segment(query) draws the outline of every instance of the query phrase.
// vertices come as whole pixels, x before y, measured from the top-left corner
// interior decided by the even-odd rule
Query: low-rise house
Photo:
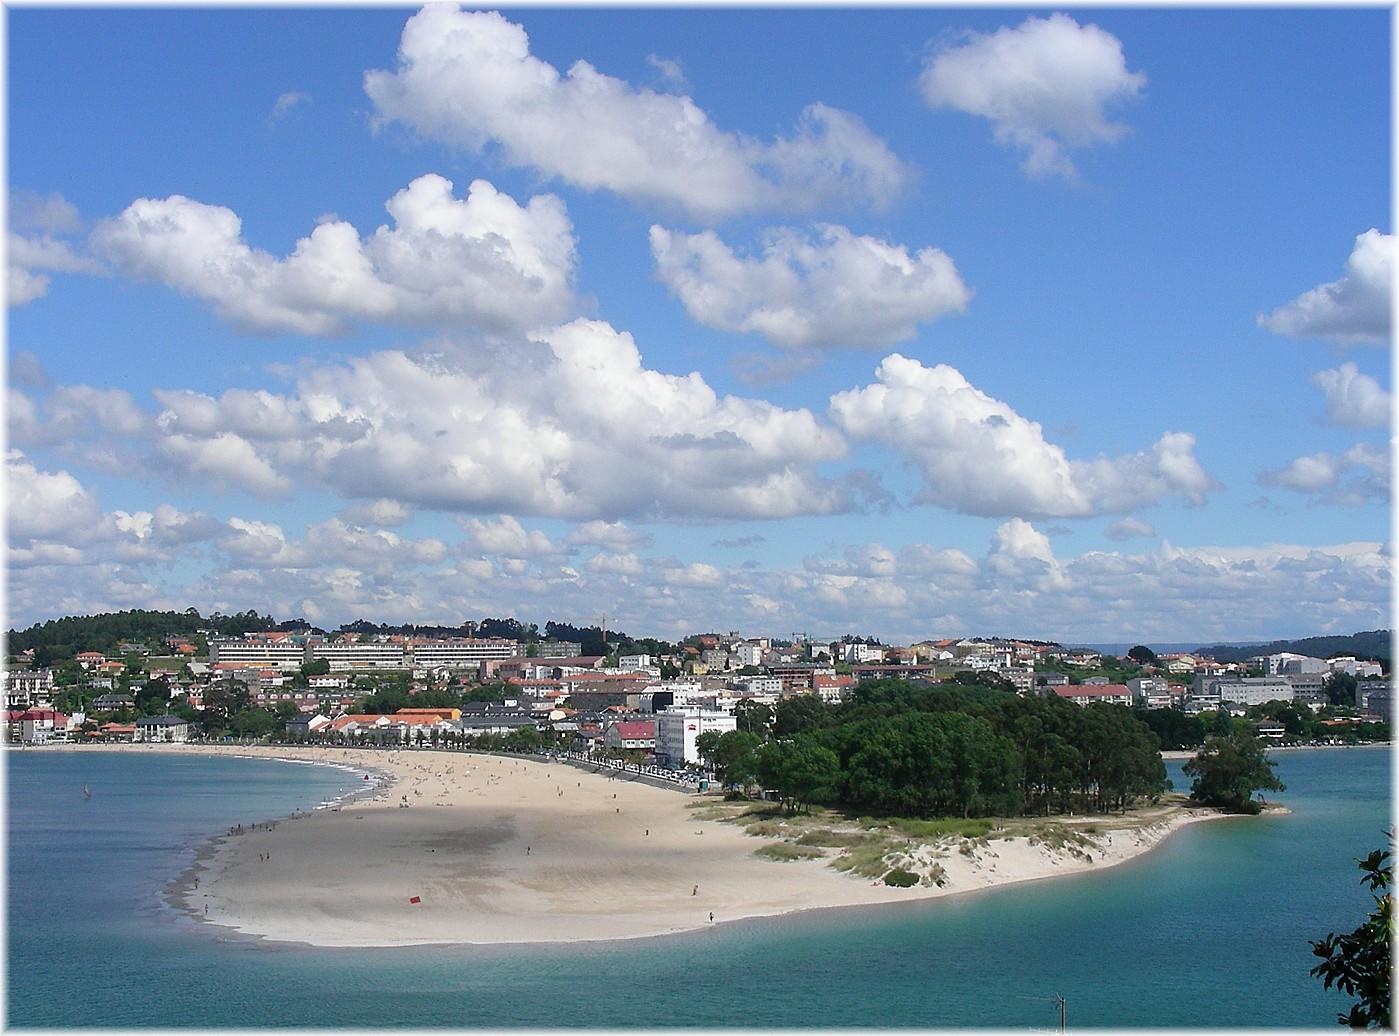
[[[315,735],[330,726],[332,721],[321,713],[309,714],[303,714],[292,718],[287,721],[285,727],[287,733],[296,735],[307,736]]]
[[[1095,702],[1131,706],[1133,696],[1131,691],[1125,684],[1079,684],[1081,685],[1059,686],[1053,689],[1056,695],[1083,706],[1089,705]]]
[[[135,707],[135,700],[131,695],[116,693],[108,693],[99,696],[92,702],[92,707],[95,712],[113,712]]]
[[[74,657],[79,667],[86,671],[99,665],[106,661],[105,655],[101,652],[93,651],[78,652]]]
[[[136,727],[134,723],[130,724],[108,723],[101,725],[95,733],[104,740],[119,741],[134,741],[136,736]]]
[[[28,744],[39,744],[54,740],[66,740],[69,727],[69,716],[51,709],[31,708],[20,713],[18,720],[18,740]]]
[[[1286,733],[1284,725],[1280,722],[1268,720],[1256,724],[1257,735],[1261,738],[1274,741],[1281,741]]]
[[[605,730],[603,740],[604,748],[631,750],[654,751],[656,744],[656,721],[617,721],[608,725]]]
[[[135,722],[135,741],[140,742],[160,742],[175,743],[187,741],[190,733],[188,721],[177,716],[166,715],[160,716],[142,717]]]

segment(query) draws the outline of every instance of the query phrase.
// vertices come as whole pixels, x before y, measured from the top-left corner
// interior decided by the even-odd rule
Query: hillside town
[[[114,651],[81,650],[39,668],[33,647],[11,657],[4,673],[7,740],[11,743],[273,739],[282,741],[557,750],[607,756],[677,775],[703,769],[703,735],[725,733],[850,700],[867,681],[900,680],[923,686],[947,683],[1027,696],[1056,697],[1086,708],[1098,703],[1137,709],[1168,748],[1180,721],[1242,722],[1268,741],[1387,739],[1393,696],[1383,663],[1350,655],[1320,658],[1285,651],[1227,662],[1192,653],[1157,654],[1140,645],[1120,657],[1046,642],[996,638],[946,638],[892,646],[852,635],[833,640],[702,633],[673,644],[593,632],[608,653],[584,653],[584,640],[350,632],[328,634],[307,628],[222,635],[211,630],[119,643]]]

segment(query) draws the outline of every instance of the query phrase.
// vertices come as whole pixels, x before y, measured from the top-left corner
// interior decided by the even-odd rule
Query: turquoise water
[[[9,753],[8,1024],[13,1026],[656,1027],[1055,1027],[1054,992],[1066,995],[1070,1027],[1330,1026],[1347,1001],[1310,977],[1309,939],[1357,925],[1369,904],[1353,860],[1380,845],[1391,822],[1389,752],[1377,749],[1278,753],[1291,817],[1245,818],[1193,825],[1147,856],[1112,870],[919,904],[820,912],[727,925],[686,936],[570,947],[317,950],[218,937],[168,908],[158,894],[205,834],[314,805],[354,782],[338,771],[266,761],[41,752]],[[1178,787],[1185,786],[1175,763],[1167,765]]]

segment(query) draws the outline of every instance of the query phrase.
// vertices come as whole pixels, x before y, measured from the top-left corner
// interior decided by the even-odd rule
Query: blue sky
[[[584,619],[605,609],[625,629],[671,636],[699,629],[876,633],[895,639],[980,632],[1076,639],[1240,639],[1390,625],[1390,13],[1370,10],[460,10],[9,9],[9,625],[112,606],[250,608],[318,620],[458,621],[487,614]]]

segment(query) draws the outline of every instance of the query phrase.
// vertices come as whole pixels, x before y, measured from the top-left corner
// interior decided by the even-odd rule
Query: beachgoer
[[[710,923],[713,923],[714,919],[714,915],[712,911],[709,914],[709,919]]]
[[[698,887],[699,886],[695,885],[692,892],[692,896],[697,896]]]
[[[527,849],[526,851],[528,857],[531,853],[531,847],[527,845]]]

